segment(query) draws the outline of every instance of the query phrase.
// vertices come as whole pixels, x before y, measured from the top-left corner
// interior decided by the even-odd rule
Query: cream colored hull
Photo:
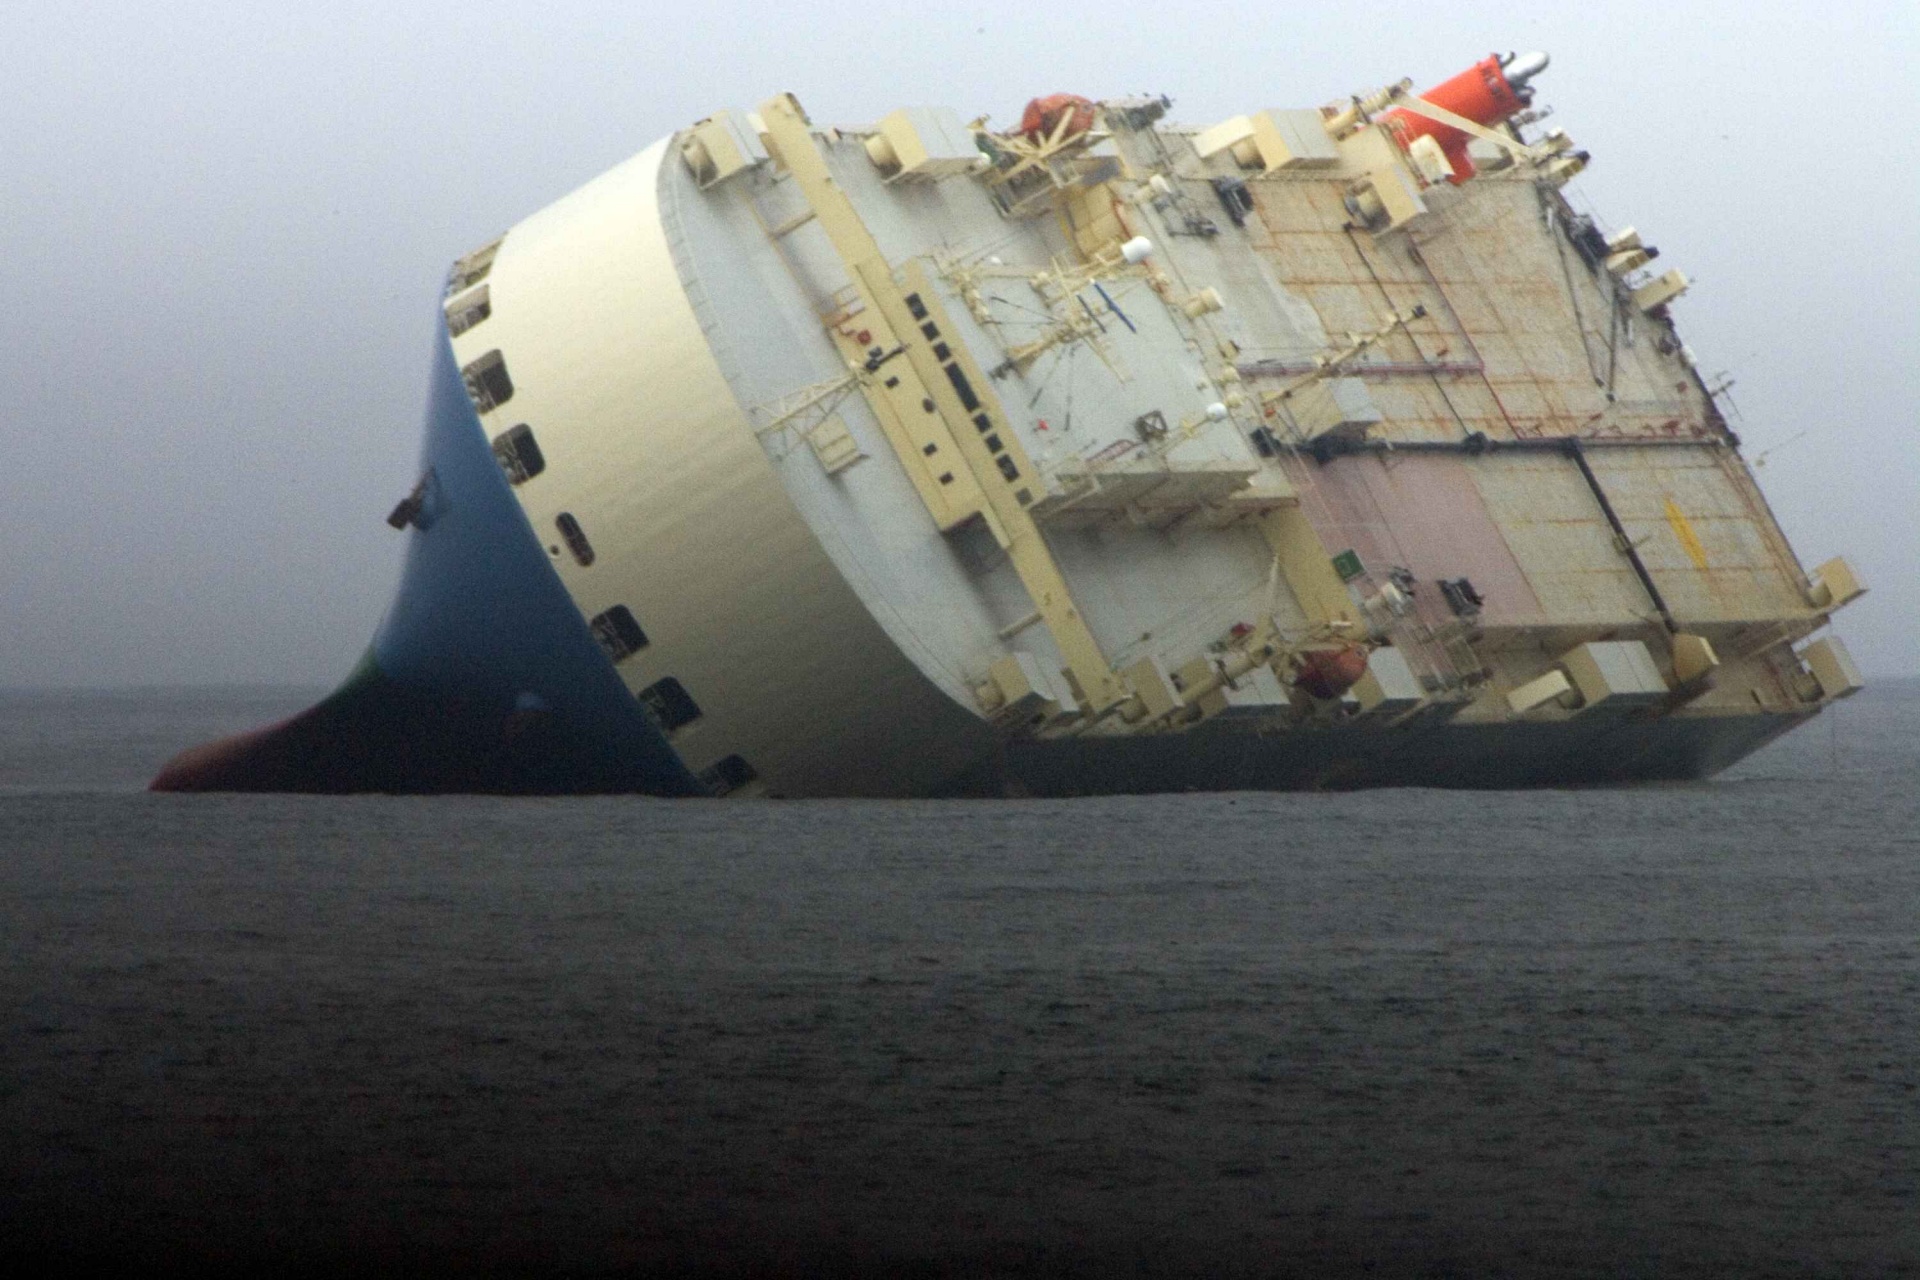
[[[671,675],[697,700],[701,716],[673,735],[674,747],[695,772],[735,753],[752,763],[761,787],[776,794],[898,795],[926,791],[978,761],[993,743],[982,720],[952,703],[899,652],[840,575],[780,483],[719,369],[675,267],[658,203],[664,141],[516,227],[506,238],[489,277],[493,315],[454,343],[462,363],[492,349],[506,353],[515,391],[511,401],[481,418],[491,432],[521,422],[535,424],[547,469],[515,492],[583,617],[625,604],[644,629],[650,643],[618,666],[623,679],[635,692]],[[577,565],[554,526],[561,512],[571,513],[592,541],[594,563]]]

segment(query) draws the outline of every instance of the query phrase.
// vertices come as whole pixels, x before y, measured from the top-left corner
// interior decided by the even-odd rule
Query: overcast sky
[[[820,122],[870,122],[900,104],[939,103],[1010,126],[1031,95],[1169,93],[1177,120],[1198,124],[1270,105],[1308,106],[1409,75],[1425,87],[1494,50],[1545,48],[1554,56],[1540,96],[1595,163],[1568,191],[1614,228],[1632,224],[1696,281],[1675,312],[1705,371],[1735,378],[1736,427],[1804,564],[1845,553],[1873,588],[1838,628],[1870,675],[1920,673],[1920,87],[1920,3],[1277,4],[1131,3],[667,4],[90,4],[0,2],[0,686],[333,681],[353,665],[390,598],[404,540],[382,518],[412,484],[440,282],[449,261],[683,123],[791,89]]]

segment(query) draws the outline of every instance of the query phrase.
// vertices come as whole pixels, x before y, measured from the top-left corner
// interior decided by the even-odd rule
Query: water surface
[[[1885,682],[1711,783],[1623,791],[1192,796],[1051,802],[852,803],[152,796],[138,789],[172,749],[306,706],[309,690],[0,695],[0,1246],[159,1263],[589,1272],[1445,1275],[1920,1275],[1920,683]]]

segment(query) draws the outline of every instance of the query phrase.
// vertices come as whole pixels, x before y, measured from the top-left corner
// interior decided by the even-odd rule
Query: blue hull
[[[280,725],[192,749],[171,760],[152,785],[157,790],[200,791],[583,793],[628,792],[675,796],[707,794],[617,674],[571,600],[497,464],[442,329],[437,342],[422,461],[423,480],[398,593],[358,670],[328,699]]]

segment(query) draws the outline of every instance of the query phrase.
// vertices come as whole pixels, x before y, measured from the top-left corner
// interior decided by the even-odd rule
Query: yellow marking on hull
[[[1672,499],[1668,497],[1665,502],[1665,513],[1668,521],[1681,545],[1697,568],[1705,572],[1709,566],[1706,551],[1688,519]]]

